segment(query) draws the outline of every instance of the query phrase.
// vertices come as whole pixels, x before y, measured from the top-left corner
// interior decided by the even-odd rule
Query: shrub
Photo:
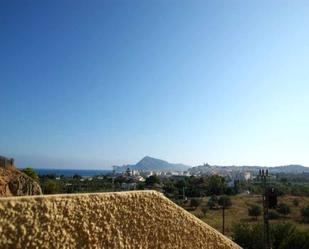
[[[144,190],[145,188],[145,183],[138,183],[136,188],[139,190]]]
[[[232,204],[231,200],[229,196],[221,196],[218,201],[218,204],[223,207],[226,208],[230,207]]]
[[[309,236],[308,232],[301,232],[295,228],[294,224],[288,223],[282,223],[278,224],[270,224],[270,231],[271,243],[270,248],[277,249],[293,249],[308,248],[309,240]],[[240,223],[233,226],[232,231],[232,237],[235,242],[244,248],[249,249],[261,249],[265,248],[263,240],[263,224],[258,224],[250,225],[246,223]]]
[[[280,203],[277,208],[277,211],[281,214],[285,216],[289,214],[290,214],[290,209],[288,205],[284,203]]]
[[[252,205],[248,210],[249,217],[250,216],[255,217],[256,221],[258,219],[256,218],[262,214],[262,210],[260,206],[258,205]]]
[[[270,226],[270,230],[272,243],[273,244],[272,248],[277,249],[282,248],[283,244],[287,243],[287,242],[292,235],[297,232],[295,227],[296,226],[290,223],[279,223]]]
[[[211,209],[215,209],[217,207],[218,203],[218,197],[215,195],[214,195],[210,197],[208,203],[209,208]]]
[[[22,168],[22,172],[37,182],[39,182],[39,178],[37,174],[33,169],[34,168],[28,167],[23,169]]]
[[[254,225],[252,226],[246,223],[240,223],[232,226],[232,237],[235,242],[239,245],[244,248],[251,249],[262,249],[264,248],[263,235],[263,226],[260,224]]]
[[[278,213],[279,212],[277,212],[274,210],[270,210],[268,214],[268,216],[270,220],[279,219],[280,217]]]
[[[307,231],[298,231],[298,230],[294,232],[283,241],[280,247],[280,249],[292,249],[309,248],[309,232]]]

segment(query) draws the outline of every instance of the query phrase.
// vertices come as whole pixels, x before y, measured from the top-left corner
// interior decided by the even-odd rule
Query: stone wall
[[[214,229],[179,207],[159,193],[154,191],[133,191],[131,192],[63,195],[45,196],[0,198],[0,248],[106,248],[110,249],[133,248],[156,248],[165,249],[177,248],[200,249],[204,248],[215,249],[225,249],[240,248],[234,243]]]

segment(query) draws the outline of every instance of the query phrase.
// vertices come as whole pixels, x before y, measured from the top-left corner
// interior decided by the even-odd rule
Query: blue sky
[[[70,168],[109,168],[112,164],[134,163],[146,155],[157,157],[170,161],[196,165],[203,163],[226,165],[277,165],[297,163],[309,166],[309,28],[309,1],[232,1],[228,0],[208,1],[168,1],[164,0],[144,1],[22,1],[2,0],[0,4],[0,154],[16,158],[18,166]]]

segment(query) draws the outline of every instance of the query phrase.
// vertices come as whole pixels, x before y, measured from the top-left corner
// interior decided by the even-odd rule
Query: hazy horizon
[[[23,157],[21,158],[16,158],[17,167],[22,168],[29,167],[45,169],[59,169],[92,170],[111,170],[113,166],[134,165],[145,157],[142,157],[136,161],[120,163],[116,164],[111,164],[107,161],[101,164],[96,160],[92,162],[85,162],[84,160],[80,160],[78,164],[74,163],[70,164],[70,161],[62,161],[62,168],[52,161],[58,162],[62,160],[58,158],[55,159],[49,158],[50,164],[44,166],[44,158],[40,160],[41,159],[35,158],[33,161],[33,157]],[[305,165],[292,163],[279,165],[236,165],[235,164],[225,165],[212,164],[205,162],[198,163],[191,165],[180,162],[168,161],[163,158],[161,158],[150,156],[150,157],[166,161],[169,163],[179,164],[183,164],[190,167],[200,166],[204,164],[208,164],[212,166],[252,166],[250,167],[258,166],[273,167],[278,166],[297,165],[301,165],[307,167],[309,167]]]
[[[267,165],[272,166],[294,164],[309,165],[308,149],[309,145],[309,71],[307,67],[309,60],[309,1],[162,1],[42,1],[0,1],[0,93],[0,155],[14,157],[18,166],[69,168],[108,168],[114,165],[131,164],[148,155],[171,162],[194,166],[205,163],[213,165]]]

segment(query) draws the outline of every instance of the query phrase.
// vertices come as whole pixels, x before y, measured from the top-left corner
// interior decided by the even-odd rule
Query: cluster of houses
[[[136,188],[138,183],[143,182],[144,182],[147,177],[154,175],[161,177],[179,177],[195,175],[192,174],[188,171],[175,171],[171,172],[167,171],[156,171],[134,170],[130,170],[128,167],[125,172],[118,174],[126,179],[126,181],[121,184],[121,188],[127,190],[137,189]],[[228,180],[228,185],[233,187],[236,181],[241,182],[248,181],[252,179],[252,177],[251,172],[243,171],[235,171],[231,172],[227,172],[229,173],[224,175],[220,174]]]
[[[145,182],[146,178],[151,177],[149,176],[155,175],[161,177],[185,176],[190,176],[189,172],[185,171],[159,171],[139,170],[130,170],[130,168],[127,168],[127,170],[121,173],[115,174],[119,177],[120,176],[126,179],[121,185],[121,188],[125,190],[132,190],[136,189],[137,185],[142,182]]]
[[[191,176],[191,174],[187,171],[161,171],[143,170],[130,170],[128,167],[127,171],[129,171],[131,175],[136,176],[141,176],[145,178],[146,178],[152,175],[156,175],[162,177],[179,176]]]

